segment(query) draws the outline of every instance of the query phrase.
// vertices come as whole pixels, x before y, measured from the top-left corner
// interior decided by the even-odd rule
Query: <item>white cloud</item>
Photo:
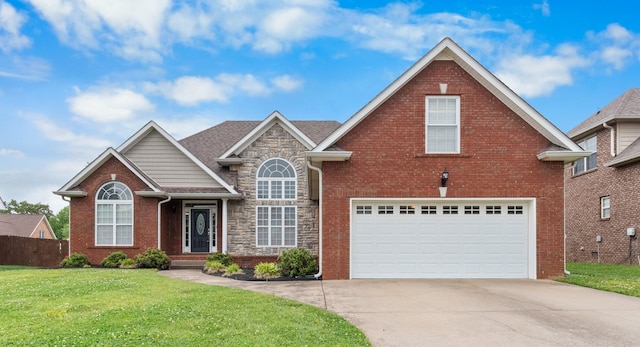
[[[547,0],[543,0],[542,3],[533,5],[533,9],[535,9],[540,10],[543,16],[548,17],[550,16],[550,8],[549,4]]]
[[[12,156],[17,158],[21,158],[24,157],[24,153],[22,151],[13,149],[4,149],[0,148],[0,157],[8,156]]]
[[[154,106],[146,97],[133,91],[126,89],[105,87],[101,87],[87,92],[83,92],[76,88],[77,96],[67,98],[71,111],[75,114],[81,117],[98,123],[119,122],[130,120],[134,118],[137,114],[152,111]]]
[[[19,50],[29,46],[31,44],[31,40],[20,32],[21,28],[27,19],[27,16],[19,12],[10,4],[2,0],[0,0],[0,50],[6,53],[15,50]]]
[[[75,48],[90,49],[107,49],[126,59],[149,61],[157,61],[161,59],[161,53],[164,49],[165,44],[161,38],[166,13],[171,5],[170,0],[112,0],[108,1],[96,0],[29,0],[36,9],[53,27],[58,37],[62,42]]]
[[[609,66],[613,66],[613,68],[619,70],[623,68],[632,61],[634,56],[640,60],[640,35],[634,33],[617,23],[610,23],[604,31],[596,33],[592,32],[587,33],[587,37],[594,45],[595,54],[599,60]]]
[[[267,14],[258,26],[254,49],[268,53],[277,53],[289,49],[291,43],[301,41],[318,36],[322,36],[322,29],[325,19],[325,12],[326,8],[323,3],[318,6],[310,6],[306,8],[299,6],[277,9]]]
[[[573,81],[572,73],[575,69],[584,67],[588,65],[589,61],[578,54],[576,47],[568,45],[562,45],[556,51],[554,55],[547,55],[537,56],[525,54],[526,55],[515,55],[504,57],[497,65],[495,75],[500,79],[509,87],[518,94],[524,97],[535,97],[548,95],[560,86],[571,85]]]
[[[302,83],[286,75],[276,77],[272,80],[273,86],[269,86],[258,78],[251,74],[239,74],[221,73],[214,78],[197,76],[184,76],[172,81],[164,81],[156,83],[145,83],[143,87],[147,92],[160,94],[166,98],[174,101],[183,106],[194,106],[203,103],[213,102],[224,103],[228,102],[231,98],[238,94],[242,93],[252,97],[270,95],[274,90],[278,90],[287,92],[299,88]]]
[[[32,81],[41,81],[47,79],[51,69],[50,64],[45,60],[38,58],[26,56],[19,56],[0,56],[0,77],[2,77]]]
[[[29,119],[40,132],[48,139],[58,142],[69,144],[69,145],[78,149],[104,149],[110,146],[112,142],[101,139],[93,135],[79,135],[75,133],[67,127],[61,126],[46,118],[39,116],[28,116]]]
[[[293,91],[298,89],[302,87],[303,81],[295,78],[289,75],[281,75],[271,79],[272,84],[278,89],[287,92]]]

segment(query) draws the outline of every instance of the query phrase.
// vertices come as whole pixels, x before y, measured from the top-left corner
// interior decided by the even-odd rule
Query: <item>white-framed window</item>
[[[297,183],[296,176],[296,172],[292,165],[286,160],[279,158],[272,158],[263,163],[258,170],[257,177],[257,199],[290,200],[296,199]]]
[[[297,236],[297,210],[295,206],[257,206],[256,221],[256,245],[262,247],[295,247]]]
[[[39,233],[39,237],[40,239],[44,239],[45,237],[45,232],[42,230],[40,230]]]
[[[426,125],[425,138],[426,153],[460,153],[460,96],[426,96]]]
[[[609,196],[605,196],[600,198],[600,201],[601,219],[609,219],[610,217],[611,208],[610,203],[610,198]]]
[[[594,134],[594,136],[584,139],[577,143],[583,150],[588,151],[593,151],[593,153],[587,157],[579,159],[575,162],[573,173],[574,175],[597,168],[597,138]]]
[[[95,242],[96,246],[133,246],[133,198],[131,190],[125,185],[119,182],[110,182],[103,185],[98,191],[96,198],[96,219]]]

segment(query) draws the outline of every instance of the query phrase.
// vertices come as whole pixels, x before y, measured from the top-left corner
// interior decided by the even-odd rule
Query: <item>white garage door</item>
[[[387,201],[378,202],[354,201],[352,208],[351,250],[351,278],[528,278],[530,257],[529,202],[471,201],[454,202],[430,201],[403,202]]]

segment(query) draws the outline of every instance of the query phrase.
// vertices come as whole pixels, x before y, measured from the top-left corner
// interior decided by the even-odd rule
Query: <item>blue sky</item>
[[[0,0],[0,198],[49,204],[55,212],[67,205],[53,193],[109,146],[117,147],[151,119],[179,139],[226,120],[262,120],[276,109],[292,120],[308,119],[345,121],[444,37],[449,36],[563,131],[567,131],[630,88],[640,86],[640,22],[637,18],[638,5],[619,0],[574,2],[555,0],[511,1],[436,1],[410,2],[303,0],[266,1],[240,0],[175,1],[170,0]]]

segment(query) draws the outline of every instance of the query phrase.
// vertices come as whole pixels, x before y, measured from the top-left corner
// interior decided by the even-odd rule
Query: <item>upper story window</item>
[[[126,186],[119,182],[109,182],[100,188],[96,196],[96,219],[95,242],[96,246],[129,246],[133,245],[133,198],[131,190]]]
[[[460,153],[460,96],[426,96],[426,141],[426,153]]]
[[[606,197],[601,197],[600,201],[601,209],[601,219],[609,219],[610,217],[611,210],[610,201],[610,197],[608,196],[604,196]]]
[[[278,158],[274,158],[268,160],[262,164],[258,171],[257,178],[257,199],[274,199],[278,200],[285,199],[296,199],[296,173],[292,165],[286,160]]]
[[[583,150],[588,151],[595,151],[587,157],[579,159],[575,162],[573,173],[574,175],[593,169],[597,168],[597,138],[595,135],[577,143]]]

